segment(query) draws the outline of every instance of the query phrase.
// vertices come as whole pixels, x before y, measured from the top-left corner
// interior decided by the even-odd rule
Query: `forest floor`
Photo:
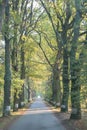
[[[56,109],[53,107],[52,106],[52,111],[53,111],[55,115],[60,121],[66,129],[67,130],[87,130],[87,112],[84,112],[84,115],[83,115],[81,120],[69,120],[70,114],[69,112],[65,113],[61,113],[60,110],[61,109]],[[13,112],[12,111],[11,116],[6,117],[2,118],[1,116],[0,120],[0,130],[8,130],[9,125],[11,124],[21,116],[23,115],[26,110],[27,110],[29,105],[28,104],[25,108],[17,110],[19,111],[17,112]]]

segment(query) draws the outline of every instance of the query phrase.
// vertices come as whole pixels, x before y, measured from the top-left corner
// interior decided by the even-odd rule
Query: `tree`
[[[15,16],[19,15],[18,14],[19,0],[14,1],[16,2],[12,1],[12,13],[11,14],[13,15],[11,15],[13,22],[13,35],[11,47],[11,53],[12,67],[14,78],[16,78],[16,82],[18,77],[17,74],[19,75],[18,72],[19,71],[18,68],[18,47],[19,49],[18,44],[18,39],[17,41],[18,37],[17,35],[18,31],[18,26],[19,22],[17,18],[17,16],[15,20]],[[12,87],[14,88],[14,92],[13,107],[13,111],[17,111],[18,109],[18,99],[19,87],[16,86],[18,84],[15,83],[15,87],[12,83]]]
[[[53,15],[50,15],[52,14],[48,11],[50,10],[48,6],[47,7],[45,3],[49,4],[49,0],[48,2],[44,2],[41,0],[40,0],[42,5],[46,12],[50,22],[51,22],[51,25],[55,35],[57,47],[57,52],[53,67],[53,71],[52,69],[53,74],[52,89],[52,94],[53,92],[52,96],[52,100],[56,102],[59,102],[60,104],[60,92],[61,94],[60,89],[60,78],[59,80],[60,76],[60,68],[61,60],[62,54],[61,56],[62,52],[61,54],[62,50],[62,40],[60,40],[61,38],[60,33],[58,29],[58,27],[59,27],[57,22],[56,25],[53,19]],[[50,2],[54,5],[55,7],[55,3],[54,2]],[[55,11],[54,7],[53,9],[51,8],[52,9],[51,12],[54,8]],[[57,16],[55,13],[56,17],[57,17]]]
[[[11,105],[10,104],[11,94],[10,90],[11,92],[11,77],[10,62],[10,48],[9,33],[9,1],[6,1],[5,12],[5,25],[4,23],[5,28],[4,32],[5,46],[5,70],[4,85],[4,103],[3,112],[3,116],[10,115]]]
[[[33,2],[34,2],[33,0],[31,1],[25,0],[27,1],[22,1],[21,6],[21,11],[20,15],[21,19],[20,32],[20,38],[19,42],[21,45],[21,55],[20,60],[21,64],[20,73],[20,77],[21,79],[25,79],[27,77],[25,72],[26,68],[25,61],[25,50],[26,52],[25,48],[25,44],[27,44],[27,40],[26,40],[28,36],[29,38],[30,34],[35,28],[39,19],[40,18],[42,13],[38,15],[36,17],[35,15],[39,10],[40,9],[35,9],[33,6]],[[24,100],[24,85],[25,87],[24,83],[22,87],[21,91],[22,90],[20,94],[19,93],[20,98],[19,103],[20,105],[22,101],[23,104]],[[31,7],[30,8],[30,9],[27,8]],[[31,44],[30,42],[29,44]],[[28,84],[29,86],[29,83]],[[28,91],[29,93],[29,90]],[[21,108],[21,105],[20,106]]]
[[[73,31],[74,36],[73,34],[72,44],[71,51],[70,59],[71,73],[71,96],[72,110],[71,114],[70,119],[80,119],[81,117],[81,112],[80,97],[80,91],[81,87],[80,89],[79,78],[79,74],[80,70],[79,65],[79,61],[77,60],[76,59],[77,43],[78,45],[79,39],[80,26],[81,20],[81,14],[80,9],[81,5],[81,1],[77,0],[75,0],[75,6],[76,12]]]
[[[6,0],[1,0],[0,3],[0,33],[2,30],[2,25],[3,17],[5,13],[5,10]]]
[[[67,57],[69,57],[68,46],[68,40],[69,42],[68,38],[68,34],[69,30],[71,27],[70,28],[71,24],[71,20],[70,22],[71,15],[70,2],[69,1],[65,1],[65,10],[64,8],[65,13],[65,17],[64,21],[62,20],[61,24],[62,28],[62,32],[61,35],[63,43],[63,72],[62,76],[63,80],[63,93],[61,105],[61,112],[65,112],[68,111],[68,106],[69,92],[69,72],[68,74],[69,70],[69,61],[68,63],[69,58]]]

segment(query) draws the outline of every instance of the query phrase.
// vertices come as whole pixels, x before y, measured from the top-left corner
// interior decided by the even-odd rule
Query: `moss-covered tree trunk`
[[[28,102],[30,102],[30,85],[28,80]]]
[[[14,43],[12,54],[12,66],[14,73],[18,73],[18,66],[17,57],[18,59],[17,54],[18,56],[17,51],[17,44],[16,46],[17,42],[16,44],[17,40],[18,39],[15,39],[13,45]],[[13,107],[13,111],[17,111],[18,109],[18,90],[16,85],[14,88],[14,98]]]
[[[57,52],[59,53],[57,53],[54,65],[52,69],[53,69],[52,74],[53,74],[52,79],[52,100],[56,103],[60,105],[57,106],[60,106],[61,100],[61,93],[60,80],[60,65],[61,61],[60,63],[61,54],[61,50],[59,51]],[[56,105],[57,104],[55,104],[55,105]]]
[[[13,107],[13,111],[18,111],[18,91],[16,87],[14,90],[14,96]]]
[[[76,12],[74,24],[73,33],[74,33],[72,41],[71,53],[70,58],[70,62],[71,78],[71,100],[72,110],[71,114],[70,119],[81,119],[81,113],[80,98],[80,88],[79,81],[80,83],[79,76],[79,70],[80,72],[79,67],[79,63],[76,58],[77,45],[79,41],[79,31],[80,29],[81,15],[80,9],[81,5],[81,1],[77,0],[75,0],[75,6]]]
[[[63,53],[63,93],[61,105],[61,112],[65,112],[68,111],[68,106],[69,92],[69,80],[68,67],[68,52],[66,48],[64,48]]]
[[[13,40],[12,49],[11,48],[12,52],[11,56],[12,64],[12,68],[14,73],[18,73],[18,48],[17,39],[17,35],[18,29],[17,24],[14,20],[14,36]],[[14,88],[14,96],[13,107],[13,111],[17,111],[18,109],[18,90],[16,85]],[[12,1],[13,8],[12,6],[13,13],[14,12],[18,12],[18,8],[19,0],[14,1],[16,2]]]
[[[60,84],[59,73],[58,69],[58,65],[57,62],[54,66],[53,71],[52,86],[52,100],[55,102],[60,104],[61,98],[61,93]]]
[[[4,24],[5,28],[4,34],[5,42],[5,70],[4,85],[4,103],[3,112],[3,116],[10,115],[11,106],[10,102],[11,96],[11,77],[10,62],[10,48],[9,33],[9,1],[7,1],[5,9],[5,26]]]
[[[2,30],[2,24],[3,20],[4,16],[3,18],[5,11],[6,0],[1,0],[0,3],[0,33]]]
[[[23,81],[25,78],[25,58],[24,45],[24,41],[21,40],[21,70],[20,77]],[[21,93],[19,95],[19,108],[23,107],[24,105],[24,84],[23,84],[21,89]]]
[[[68,43],[70,39],[69,35],[68,37],[69,29],[70,29],[73,27],[69,25],[73,23],[73,22],[70,23],[71,20],[70,20],[72,16],[70,15],[72,14],[71,11],[71,7],[70,2],[66,0],[65,3],[66,6],[65,11],[65,20],[63,24],[62,25],[62,34],[63,48],[63,72],[62,76],[63,80],[63,92],[62,97],[61,108],[61,112],[65,112],[68,111],[68,106],[69,92],[69,72],[68,74],[69,70],[69,56],[68,47],[69,43]]]
[[[28,75],[26,78],[27,86],[28,86],[27,91],[28,93],[27,96],[28,94],[27,101],[30,102],[30,80]],[[28,66],[29,68],[29,63]],[[29,61],[28,60],[28,62],[29,62]]]
[[[73,65],[71,66],[73,67],[72,70],[72,74],[71,79],[72,77],[71,82],[72,80],[71,89],[71,96],[72,110],[70,118],[73,119],[81,119],[81,112],[80,97],[80,91],[81,87],[80,82],[80,66],[79,61],[74,61]]]

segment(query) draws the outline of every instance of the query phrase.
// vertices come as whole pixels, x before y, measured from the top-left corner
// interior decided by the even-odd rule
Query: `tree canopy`
[[[45,99],[56,106],[56,107],[60,107],[62,112],[67,112],[69,107],[72,109],[70,119],[81,119],[81,108],[87,108],[87,64],[87,51],[86,53],[87,45],[87,1],[85,0],[41,0],[35,1],[37,0],[1,0],[0,3],[0,63],[0,105],[4,107],[0,107],[0,111],[3,116],[10,115],[11,108],[14,111],[18,110],[18,108],[22,108],[26,102],[31,100],[31,96],[33,98],[40,95]],[[3,95],[4,99],[1,99]]]

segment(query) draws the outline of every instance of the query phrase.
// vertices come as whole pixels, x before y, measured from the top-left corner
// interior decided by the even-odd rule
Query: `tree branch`
[[[38,44],[43,53],[46,60],[50,66],[50,67],[54,67],[53,66],[50,62],[46,54],[41,45],[41,35],[37,30],[37,32],[39,36],[39,41],[35,40],[36,39],[32,37],[34,41]]]

